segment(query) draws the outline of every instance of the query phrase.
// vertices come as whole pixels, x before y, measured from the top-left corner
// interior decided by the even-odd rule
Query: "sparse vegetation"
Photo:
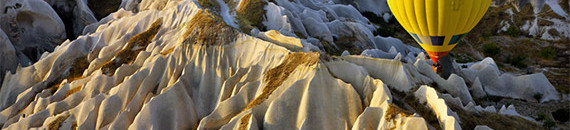
[[[466,111],[462,108],[458,106],[452,104],[448,104],[452,111],[457,113],[462,123],[461,126],[463,129],[467,129],[469,130],[473,129],[478,125],[486,125],[491,128],[495,129],[514,130],[518,130],[522,129],[527,130],[536,129],[540,129],[539,125],[533,122],[517,116],[502,115],[497,113],[483,112],[485,111],[479,112],[472,112]]]
[[[81,78],[84,71],[85,70],[89,67],[89,62],[86,55],[81,57],[77,58],[72,65],[72,68],[70,68],[68,78],[67,77],[68,82],[71,82],[77,79]]]
[[[303,39],[307,39],[307,37],[303,34],[299,32],[295,31],[294,30],[295,35],[300,38]]]
[[[268,3],[264,1],[266,0],[242,0],[236,12],[237,17],[236,18],[240,27],[241,31],[249,34],[249,33],[253,28],[257,28],[260,30],[265,30],[265,29],[262,23],[265,18],[266,10],[265,12],[264,6]]]
[[[555,127],[556,123],[553,121],[549,119],[547,119],[543,124],[542,126],[546,129],[550,130],[554,128],[552,127]]]
[[[518,68],[525,68],[527,67],[527,63],[526,65],[525,60],[526,60],[528,56],[525,54],[517,54],[514,56],[508,55],[506,59],[506,63],[507,63],[514,66]]]
[[[211,9],[216,10],[214,11],[219,11],[221,7],[220,6],[216,1],[217,0],[197,0],[198,4],[204,8]]]
[[[475,99],[475,103],[478,104],[483,104],[485,102],[498,102],[502,100],[503,99],[505,98],[503,97],[488,95],[480,98]]]
[[[186,27],[188,31],[183,34],[183,37],[186,38],[184,42],[190,42],[190,44],[214,45],[219,45],[228,44],[234,41],[237,36],[238,32],[234,29],[225,24],[220,18],[213,15],[207,11],[203,11],[201,10],[187,23]]]
[[[75,93],[76,93],[81,90],[81,87],[75,87],[77,88],[72,88],[72,89],[67,91],[65,95],[66,98]]]
[[[556,90],[559,92],[566,94],[570,94],[570,86],[555,86]]]
[[[401,117],[410,117],[414,114],[412,112],[408,111],[397,106],[392,104],[389,104],[388,109],[386,112],[385,116],[387,121],[391,121],[395,119],[399,114],[400,116]]]
[[[505,17],[509,17],[509,14],[505,13],[505,11],[509,8],[505,6],[501,7],[491,7],[486,13],[482,19],[464,39],[470,44],[484,43],[488,40],[490,36],[495,36],[498,30],[502,27],[500,24],[505,18]],[[460,46],[461,44],[457,45]],[[458,49],[453,49],[456,50]]]
[[[335,47],[336,46],[331,43],[325,40],[320,40],[320,42],[323,46],[323,48],[325,51],[326,52],[329,54],[339,56],[342,54],[342,51],[341,51]]]
[[[68,114],[60,114],[62,115],[58,115],[54,117],[55,119],[48,123],[48,129],[51,130],[58,130],[60,127],[61,123],[65,121],[70,115]]]
[[[240,119],[240,123],[238,129],[241,130],[246,130],[249,122],[252,115],[253,114],[249,113],[245,115]]]
[[[510,26],[505,33],[506,34],[512,37],[518,37],[522,35],[522,34],[521,30],[517,27],[513,26]]]
[[[542,48],[539,53],[541,58],[542,58],[546,60],[550,60],[554,59],[555,56],[556,58],[556,52],[550,47],[544,47],[546,48]]]
[[[560,37],[560,32],[558,32],[558,31],[554,29],[550,29],[549,31],[548,29],[548,34],[549,34],[554,37]]]
[[[535,120],[540,121],[545,120],[546,119],[546,115],[544,113],[540,113],[537,115],[537,119],[536,117]]]
[[[449,56],[453,57],[454,59],[455,57],[456,62],[459,63],[465,63],[478,61],[472,57],[468,56],[469,55],[463,54],[449,53]],[[466,68],[467,68],[467,66],[463,67]]]
[[[392,89],[390,89],[390,91],[394,97],[400,97],[398,98],[394,98],[393,102],[397,107],[402,108],[406,106],[406,104],[413,108],[413,110],[424,118],[426,122],[427,123],[437,129],[441,129],[441,127],[439,123],[439,121],[434,111],[425,104],[420,103],[418,99],[412,94],[407,95],[409,94]],[[417,91],[415,90],[409,90],[412,91]]]
[[[483,52],[485,56],[496,58],[501,51],[501,47],[500,49],[495,43],[487,43],[482,46],[482,52]]]
[[[427,104],[424,103],[424,104],[419,103],[417,99],[414,95],[408,95],[405,100],[406,100],[407,103],[415,109],[417,113],[418,113],[425,119],[427,123],[437,128],[441,128],[440,124],[439,126],[439,121],[436,114],[435,113],[431,108],[427,107]]]
[[[346,50],[352,54],[361,54],[362,51],[353,44],[355,44],[354,42],[359,40],[354,36],[346,36],[348,37],[334,38],[335,43],[339,49],[340,53],[341,53],[345,50]]]

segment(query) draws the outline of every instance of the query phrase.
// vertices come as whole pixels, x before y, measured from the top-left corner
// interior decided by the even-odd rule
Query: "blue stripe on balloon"
[[[458,35],[454,35],[450,41],[451,42],[447,45],[453,45],[459,42],[462,38],[466,36],[466,34],[462,34]]]
[[[437,46],[443,46],[443,44],[445,40],[445,36],[430,36],[430,37],[432,44],[432,45]]]

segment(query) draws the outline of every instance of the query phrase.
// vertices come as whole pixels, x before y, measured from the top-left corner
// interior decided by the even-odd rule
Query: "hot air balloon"
[[[396,19],[403,27],[419,44],[428,54],[434,63],[434,69],[437,73],[438,69],[438,60],[442,57],[446,56],[468,32],[472,30],[483,17],[490,5],[491,0],[387,0],[388,5]]]

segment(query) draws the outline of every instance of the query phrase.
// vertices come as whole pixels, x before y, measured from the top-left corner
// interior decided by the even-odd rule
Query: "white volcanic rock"
[[[271,31],[264,32],[260,32],[258,35],[258,37],[265,40],[276,44],[287,48],[287,49],[295,51],[300,51],[302,48],[303,50],[303,44],[302,44],[300,39],[293,37],[291,37],[285,36],[277,31],[273,30],[269,30]]]
[[[284,33],[288,35],[296,35],[292,33],[290,32],[294,32],[292,28],[292,25],[288,22],[288,18],[285,12],[290,13],[289,11],[283,9],[282,7],[278,6],[271,2],[263,8],[267,11],[266,15],[267,19],[262,23],[268,28],[266,29],[275,30],[276,30],[282,33]],[[302,34],[307,35],[307,34],[304,30]]]
[[[493,129],[485,125],[478,125],[473,129],[476,130],[493,130]]]
[[[482,106],[478,105],[477,106],[472,102],[468,103],[465,107],[464,105],[464,110],[475,112],[479,112],[482,111],[496,113],[497,111],[497,109],[493,106],[488,106],[484,108]]]
[[[497,112],[500,114],[513,116],[517,116],[521,117],[530,121],[532,121],[537,122],[534,119],[529,117],[520,115],[516,110],[514,106],[515,105],[509,105],[508,107],[502,106],[500,110]]]
[[[348,83],[350,83],[359,94],[364,105],[366,106],[377,107],[386,102],[391,104],[391,94],[386,84],[384,84],[381,80],[375,79],[370,76],[365,68],[349,62],[340,60],[336,60],[329,62],[325,63],[331,74],[340,79]]]
[[[124,10],[125,9],[121,8],[119,10],[115,12],[95,23],[85,26],[85,27],[82,33],[83,35],[87,35],[96,32],[101,25],[102,29],[106,27],[106,26],[110,26],[107,24],[127,16],[133,15],[133,12]]]
[[[347,129],[352,128],[353,124],[358,116],[362,109],[359,95],[350,84],[344,83],[342,80],[336,79],[324,68],[315,68],[318,70],[308,73],[312,76],[305,80],[301,80],[293,84],[288,89],[283,91],[282,96],[279,97],[268,106],[264,121],[264,129],[290,128],[311,129]],[[289,113],[300,113],[298,114],[287,114]],[[329,113],[327,114],[319,114],[321,113]]]
[[[379,16],[381,16],[385,13],[391,12],[387,5],[386,0],[331,0],[335,3],[342,4],[349,4],[353,5],[361,12],[370,12],[375,14]]]
[[[331,32],[327,26],[327,25],[313,18],[310,17],[303,20],[303,24],[307,30],[307,33],[312,37],[323,39],[329,42],[333,42],[333,37]]]
[[[569,14],[566,13],[561,6],[566,6],[564,5],[560,5],[561,0],[545,0],[545,2],[551,9],[553,11],[560,16],[564,17],[567,19],[565,20],[570,20],[570,18]]]
[[[391,53],[385,52],[381,50],[377,49],[368,49],[364,50],[361,54],[363,56],[371,57],[376,58],[389,59],[393,59],[400,53]]]
[[[403,43],[401,40],[391,37],[387,37],[375,36],[373,39],[375,48],[381,50],[385,52],[392,53],[398,53],[406,55],[408,55],[404,57],[410,57],[412,61],[415,61],[416,59],[414,55],[409,55],[412,54],[418,54],[422,52],[423,51],[418,48],[412,47]]]
[[[389,129],[393,128],[402,129],[427,129],[427,125],[424,119],[420,117],[415,114],[411,116],[402,116],[406,114],[396,113],[386,113],[390,109],[396,109],[390,105],[392,98],[386,85],[384,84],[382,88],[378,87],[374,93],[370,105],[360,115],[352,128],[353,130],[362,129]],[[396,114],[394,115],[389,115],[387,114]],[[376,81],[379,82],[379,80]]]
[[[551,40],[553,41],[562,40],[566,38],[570,38],[570,15],[562,7],[567,5],[561,5],[563,1],[557,0],[500,0],[496,2],[499,3],[498,6],[504,6],[513,7],[506,10],[505,13],[510,14],[510,19],[504,20],[500,23],[502,27],[498,32],[503,32],[507,30],[511,25],[510,23],[524,23],[523,25],[519,25],[519,28],[524,31],[528,32],[528,36],[529,35],[545,40]],[[528,4],[532,5],[533,14],[525,14],[515,13],[513,11],[520,12],[523,7]],[[519,21],[514,21],[513,17],[516,15],[523,15],[533,17],[527,20]],[[539,20],[541,23],[545,21],[553,24],[539,24]],[[542,10],[546,4],[549,7],[548,10]],[[544,14],[553,12],[555,14],[554,16],[550,15],[544,15]],[[507,3],[513,4],[513,6],[509,5],[503,5]]]
[[[368,1],[364,0],[356,1],[330,1],[282,0],[274,0],[265,5],[266,15],[266,20],[262,23],[269,29],[276,30],[287,36],[302,35],[298,37],[307,37],[306,39],[316,38],[320,40],[328,42],[334,49],[338,49],[341,53],[343,50],[335,44],[350,44],[354,45],[355,49],[363,50],[368,49],[379,49],[387,52],[393,45],[404,57],[408,57],[409,52],[419,53],[421,50],[409,46],[394,38],[387,38],[379,36],[373,36],[373,31],[376,31],[375,26],[371,24],[367,18],[362,16],[357,8],[352,5],[342,5],[356,3],[367,4],[365,8],[378,13],[388,13],[388,9],[385,1]],[[322,48],[324,43],[318,42],[310,42]],[[351,41],[346,41],[346,39],[354,39]]]
[[[14,57],[12,62],[20,63],[21,65],[26,66],[33,62],[37,61],[43,52],[48,51],[52,51],[54,47],[58,45],[64,41],[66,37],[65,26],[54,10],[45,2],[41,0],[25,0],[21,1],[17,0],[5,0],[0,2],[0,7],[2,10],[0,13],[0,29],[3,30],[13,46],[18,57]]]
[[[341,22],[340,20],[336,20],[329,23],[327,23],[327,25],[333,35],[333,37],[337,39],[341,39],[349,37],[354,39],[356,40],[351,42],[345,43],[338,43],[341,44],[353,44],[357,49],[362,50],[369,48],[373,48],[374,41],[372,41],[373,35],[368,28],[364,25],[360,23],[354,22]],[[344,41],[342,42],[346,42],[348,41]]]
[[[400,62],[401,61],[382,59],[378,59],[360,56],[348,56],[344,57],[338,57],[347,61],[361,66],[365,68],[372,77],[377,78],[381,80],[392,88],[404,92],[408,92],[414,86],[418,84],[425,84],[433,82],[432,80],[425,76],[420,74],[417,70],[413,65]]]
[[[388,108],[372,107],[367,107],[358,118],[354,126],[354,127],[351,128],[355,130],[362,129],[378,129],[378,127],[380,124],[380,123],[385,116],[384,117],[385,110]]]
[[[143,129],[147,128],[160,129],[190,129],[195,126],[191,125],[198,123],[198,118],[194,106],[195,106],[188,92],[184,86],[184,83],[180,82],[177,82],[169,89],[165,92],[151,99],[150,98],[154,95],[150,94],[144,100],[148,100],[143,107],[136,117],[133,121],[133,123],[128,129]]]
[[[14,72],[18,64],[18,57],[17,57],[15,49],[9,39],[4,32],[0,29],[0,52],[1,58],[0,56],[0,61],[3,61],[1,65],[0,63],[0,84],[1,84],[3,80],[6,73],[9,73],[6,71]]]
[[[473,81],[473,82],[470,88],[468,89],[471,91],[473,98],[481,98],[487,96],[486,92],[483,89],[483,87],[478,77]]]
[[[386,112],[388,108],[387,103],[386,106],[380,107],[370,107],[366,108],[362,114],[357,118],[355,126],[351,130],[370,129],[392,129],[405,130],[409,129],[416,130],[426,129],[428,128],[425,120],[422,118],[415,115],[409,117],[407,116],[403,116],[398,112],[395,118],[391,119],[387,119],[389,116]]]
[[[485,91],[488,95],[507,97],[529,100],[537,100],[532,97],[536,94],[541,94],[543,98],[538,101],[543,102],[553,100],[560,100],[560,95],[544,75],[545,74],[540,73],[528,75],[514,76],[508,73],[502,74],[498,70],[497,66],[491,58],[487,58],[479,63],[476,63],[470,66],[469,69],[463,69],[463,72],[468,80],[475,81],[477,77],[482,84]]]
[[[530,3],[532,6],[534,10],[533,10],[535,14],[540,12],[544,6],[547,0],[520,0],[519,7],[520,8],[522,8],[525,4]]]
[[[433,88],[424,85],[419,88],[414,94],[420,101],[418,102],[423,103],[427,103],[427,106],[432,109],[436,116],[438,117],[439,123],[443,128],[444,129],[452,129],[456,130],[461,128],[459,124],[459,120],[457,114],[454,112],[446,105],[444,100],[439,98],[439,96],[437,92]]]
[[[362,12],[371,12],[377,15],[385,15],[385,13],[391,12],[388,7],[386,0],[356,0],[357,8]]]

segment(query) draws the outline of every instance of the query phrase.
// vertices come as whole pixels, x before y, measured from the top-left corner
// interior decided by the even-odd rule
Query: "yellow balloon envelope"
[[[388,5],[395,17],[404,28],[426,51],[435,63],[442,57],[448,54],[467,33],[474,28],[484,15],[489,7],[492,0],[387,0]]]

